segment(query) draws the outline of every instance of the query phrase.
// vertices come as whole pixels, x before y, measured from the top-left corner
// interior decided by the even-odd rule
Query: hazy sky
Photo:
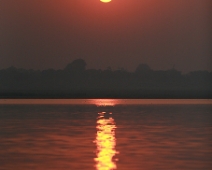
[[[211,12],[211,0],[114,0],[110,3],[106,4],[102,3],[98,0],[0,0],[0,69],[12,66],[26,68],[41,69],[54,68],[56,69],[63,68],[69,63],[78,58],[85,59],[88,68],[100,68],[104,69],[111,66],[114,70],[122,66],[132,72],[139,63],[145,63],[154,69],[169,69],[174,67],[177,69],[184,72],[195,70],[212,70],[212,61]]]

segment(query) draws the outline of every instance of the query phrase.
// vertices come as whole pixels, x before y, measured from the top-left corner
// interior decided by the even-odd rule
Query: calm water
[[[17,105],[5,104],[0,104],[0,170],[6,170],[85,170],[165,170],[212,170],[212,104],[150,104],[144,103],[131,105],[125,104],[119,105],[117,100],[108,101],[96,100],[96,105],[90,103],[77,105],[73,104],[69,105],[62,105],[61,101],[57,104],[21,104]]]

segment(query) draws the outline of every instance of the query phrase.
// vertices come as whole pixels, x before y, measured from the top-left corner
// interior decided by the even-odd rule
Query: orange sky
[[[98,0],[44,0],[2,0],[0,3],[0,23],[1,27],[0,42],[0,57],[1,55],[0,69],[12,66],[37,69],[55,68],[56,69],[66,67],[64,66],[77,58],[82,58],[87,61],[88,68],[100,68],[104,69],[110,66],[115,69],[119,67],[124,67],[129,70],[133,71],[139,63],[146,63],[154,69],[171,69],[174,65],[176,69],[186,72],[192,70],[207,69],[211,70],[212,66],[211,55],[210,13],[209,6],[211,2],[210,0],[138,0],[115,0],[106,4],[102,3]]]

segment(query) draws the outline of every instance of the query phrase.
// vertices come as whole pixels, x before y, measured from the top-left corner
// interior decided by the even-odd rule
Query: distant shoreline
[[[200,104],[212,105],[212,99],[0,99],[0,105],[87,105],[106,106],[125,105],[202,105]]]
[[[187,74],[183,74],[179,71],[174,69],[166,70],[153,70],[146,64],[139,64],[135,71],[136,72],[130,72],[124,69],[113,70],[110,68],[104,70],[86,69],[86,62],[81,59],[77,59],[70,63],[62,70],[57,70],[51,69],[40,71],[33,70],[19,69],[12,67],[6,69],[0,70],[0,98],[3,99],[31,99],[29,98],[38,99],[88,99],[103,98],[108,99],[112,98],[117,99],[212,99],[212,72],[206,71],[195,71]]]

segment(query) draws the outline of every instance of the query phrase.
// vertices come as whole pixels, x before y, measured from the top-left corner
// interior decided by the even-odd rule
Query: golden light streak
[[[99,170],[113,170],[117,169],[116,163],[113,159],[117,152],[115,149],[116,144],[115,131],[116,127],[114,119],[111,117],[107,119],[104,117],[105,112],[101,112],[103,113],[99,113],[99,116],[97,120],[97,133],[95,142],[97,147],[97,158],[95,158],[96,165],[96,169]]]

